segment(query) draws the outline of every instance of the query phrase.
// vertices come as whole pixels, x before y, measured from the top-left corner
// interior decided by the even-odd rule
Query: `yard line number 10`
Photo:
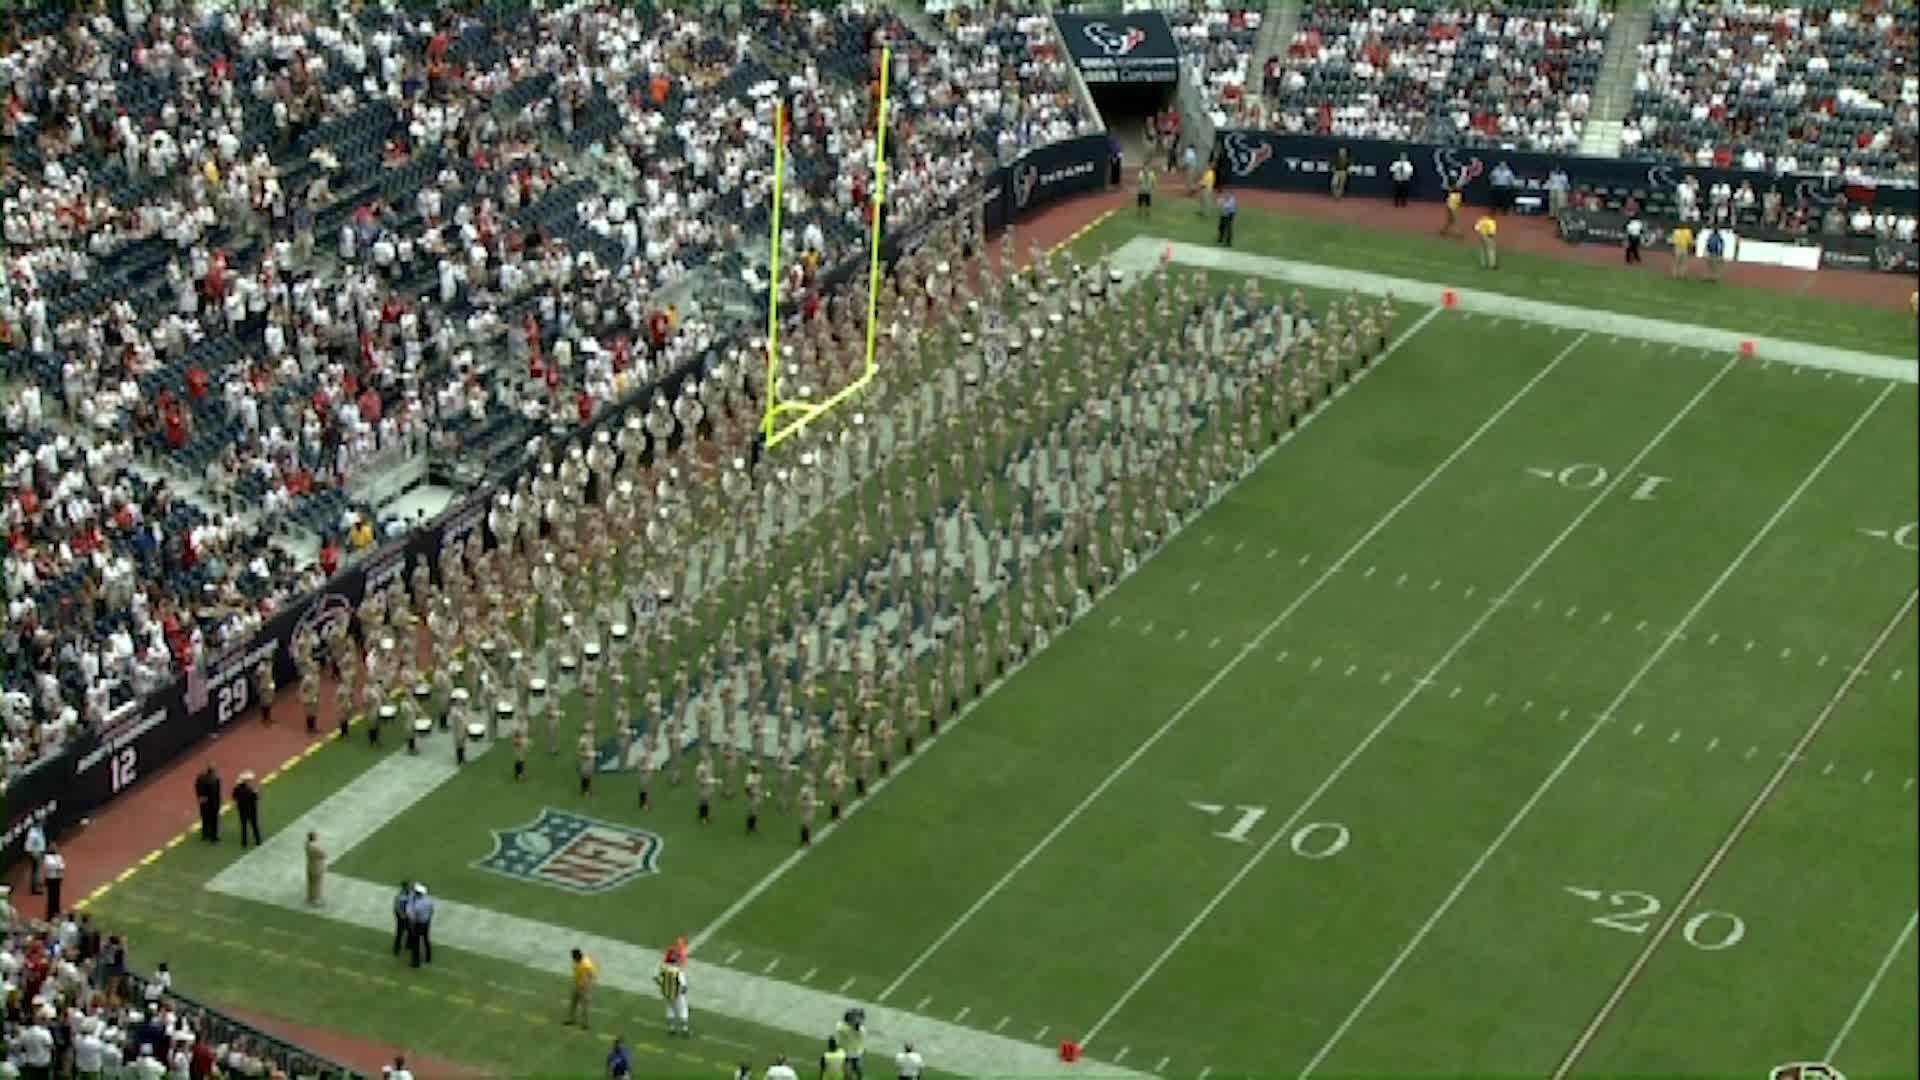
[[[1646,934],[1662,910],[1662,901],[1650,894],[1633,890],[1606,891],[1569,885],[1564,888],[1571,895],[1596,903],[1604,903],[1610,910],[1588,920],[1595,925],[1622,932],[1638,935]],[[1715,910],[1699,910],[1681,925],[1681,935],[1688,944],[1703,951],[1716,952],[1733,947],[1744,938],[1746,929],[1743,919],[1731,913]]]
[[[1297,856],[1312,860],[1326,859],[1337,855],[1349,845],[1351,837],[1346,825],[1334,822],[1314,822],[1300,826],[1289,837],[1289,847]],[[1194,810],[1229,823],[1227,827],[1212,834],[1216,838],[1245,844],[1256,826],[1268,813],[1268,807],[1249,805],[1228,806],[1221,804],[1189,802]]]

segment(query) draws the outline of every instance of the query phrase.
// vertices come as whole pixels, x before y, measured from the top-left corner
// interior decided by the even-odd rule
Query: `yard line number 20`
[[[1662,902],[1654,895],[1634,890],[1605,891],[1569,885],[1564,890],[1574,896],[1597,903],[1604,902],[1611,910],[1591,918],[1589,922],[1612,930],[1639,935],[1645,934],[1654,923],[1663,908]],[[1715,952],[1733,947],[1743,939],[1746,931],[1744,920],[1729,912],[1714,910],[1699,910],[1681,925],[1681,935],[1688,944],[1703,951]]]

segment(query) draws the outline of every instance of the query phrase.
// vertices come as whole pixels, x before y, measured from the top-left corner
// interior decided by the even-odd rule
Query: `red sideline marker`
[[[1061,1041],[1058,1054],[1063,1062],[1072,1063],[1078,1061],[1082,1054],[1081,1046],[1078,1042],[1070,1040]]]
[[[1742,340],[1740,344],[1740,356],[1747,358],[1753,358],[1756,354],[1756,346],[1754,341],[1750,340]]]
[[[1174,252],[1172,243],[1170,241],[1166,243],[1163,255],[1163,263],[1170,264],[1174,261]]]
[[[1458,295],[1456,291],[1452,289],[1447,289],[1443,291],[1442,303],[1444,307],[1450,309],[1455,308],[1458,304]]]

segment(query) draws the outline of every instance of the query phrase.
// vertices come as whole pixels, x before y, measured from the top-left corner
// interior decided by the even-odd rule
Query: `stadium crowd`
[[[1290,133],[1429,141],[1545,151],[1572,151],[1579,145],[1613,14],[1592,5],[1555,3],[1470,7],[1449,5],[1308,4],[1283,55],[1269,59],[1262,73],[1269,128]]]
[[[131,971],[130,942],[121,935],[101,932],[86,913],[69,914],[51,922],[20,920],[7,911],[4,939],[0,939],[0,994],[4,994],[4,1013],[0,1015],[0,1077],[98,1076],[139,1078],[224,1076],[261,1078],[311,1074],[313,1062],[297,1052],[256,1038],[231,1033],[219,1017],[172,993],[172,976],[163,962],[146,978]]]
[[[896,48],[888,178],[893,224],[929,216],[1000,161],[1088,128],[1067,86],[1066,61],[1045,15],[949,13],[946,41],[920,42],[895,18],[863,5],[718,13],[575,5],[547,15],[505,3],[454,12],[126,5],[123,18],[59,7],[15,9],[0,26],[11,45],[0,58],[6,255],[0,317],[11,396],[3,411],[6,626],[0,716],[8,776],[55,751],[74,733],[248,632],[382,537],[375,511],[354,497],[351,481],[424,449],[513,455],[539,434],[578,423],[713,349],[724,333],[716,314],[681,312],[687,282],[733,281],[764,289],[766,268],[743,254],[768,227],[774,118],[784,103],[789,125],[783,230],[788,296],[802,302],[822,269],[861,250],[875,177],[873,108],[881,42]],[[296,539],[318,544],[317,560],[295,558]]]
[[[1913,177],[1917,174],[1916,131],[1920,129],[1920,76],[1914,53],[1920,42],[1920,11],[1910,4],[1868,3],[1857,6],[1814,7],[1751,2],[1703,3],[1663,0],[1654,13],[1650,38],[1640,46],[1633,110],[1622,133],[1622,154],[1643,159],[1781,172],[1817,172],[1833,176]]]

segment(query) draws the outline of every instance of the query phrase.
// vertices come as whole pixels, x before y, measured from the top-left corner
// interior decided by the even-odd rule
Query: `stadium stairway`
[[[1651,4],[1623,4],[1618,7],[1611,25],[1600,74],[1592,93],[1592,105],[1582,138],[1581,152],[1588,156],[1617,157],[1619,152],[1624,118],[1633,101],[1640,45],[1645,41],[1651,24]]]
[[[1253,93],[1260,93],[1263,86],[1263,71],[1268,58],[1285,50],[1297,29],[1303,5],[1302,0],[1272,0],[1266,7],[1260,34],[1247,61],[1244,84]]]

